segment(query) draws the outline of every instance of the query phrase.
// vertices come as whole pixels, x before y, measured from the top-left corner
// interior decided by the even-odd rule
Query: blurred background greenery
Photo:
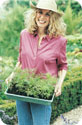
[[[17,60],[18,52],[19,42],[19,38],[21,30],[24,28],[24,12],[31,7],[29,5],[29,0],[7,0],[9,1],[5,3],[3,7],[4,10],[1,14],[0,12],[0,30],[1,28],[0,33],[0,56],[11,56],[16,60]],[[74,0],[57,0],[58,8],[63,11],[65,12],[63,13],[65,13],[63,18],[64,18],[65,23],[67,24],[67,28],[66,35],[68,35],[81,34],[82,32],[82,9],[79,3]]]
[[[30,9],[29,2],[29,0],[7,0],[0,9],[0,99],[1,105],[0,103],[0,108],[6,110],[6,102],[5,102],[7,98],[4,93],[4,92],[6,88],[5,80],[11,72],[12,72],[17,61],[19,49],[19,45],[20,33],[23,28],[24,30],[24,12]],[[64,12],[64,17],[63,15],[64,20],[67,25],[66,37],[68,41],[67,44],[67,52],[68,68],[68,72],[69,72],[75,67],[80,67],[82,64],[82,9],[80,4],[74,0],[56,0],[56,1],[58,5],[58,9]],[[12,104],[10,107],[13,111],[13,103]],[[35,5],[37,0],[33,0],[33,1]],[[10,106],[10,101],[9,103],[7,102]],[[11,110],[11,113],[13,116],[12,112]],[[74,75],[73,78],[75,79]],[[71,109],[70,107],[69,111]],[[8,114],[8,109],[7,112]],[[75,71],[76,73],[76,70]],[[79,78],[79,75],[78,76]]]

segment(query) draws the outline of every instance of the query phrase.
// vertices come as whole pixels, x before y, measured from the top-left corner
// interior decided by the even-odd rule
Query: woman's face
[[[49,10],[39,9],[38,8],[36,15],[36,22],[38,27],[40,28],[44,28],[44,29],[48,26],[50,18],[49,12],[51,12]]]

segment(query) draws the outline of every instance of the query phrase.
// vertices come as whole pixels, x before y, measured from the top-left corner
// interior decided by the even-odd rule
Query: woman
[[[55,0],[39,0],[36,6],[33,5],[31,1],[30,4],[32,9],[26,13],[25,23],[26,25],[26,29],[25,29],[21,32],[20,39],[20,43],[19,60],[16,67],[20,66],[21,64],[22,69],[26,69],[24,68],[31,69],[36,69],[36,74],[49,72],[52,75],[56,75],[54,76],[58,77],[58,81],[56,85],[55,86],[55,96],[57,96],[61,95],[61,89],[63,81],[65,77],[67,68],[66,55],[66,45],[67,41],[64,37],[66,26],[62,18],[62,13],[58,12],[56,2],[55,4]],[[25,102],[21,101],[16,101],[16,103],[18,118],[19,125],[49,125],[50,121],[51,113],[51,105],[48,106],[30,103]],[[9,80],[11,80],[14,74],[13,72],[7,80],[6,79],[7,84]]]

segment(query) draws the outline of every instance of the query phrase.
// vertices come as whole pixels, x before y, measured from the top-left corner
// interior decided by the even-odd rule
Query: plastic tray
[[[51,102],[52,104],[54,97],[54,93],[51,100],[48,100],[36,98],[25,96],[13,94],[7,92],[8,90],[8,88],[5,92],[6,96],[10,99],[19,100],[23,101],[28,102],[39,104],[47,105],[51,105]]]

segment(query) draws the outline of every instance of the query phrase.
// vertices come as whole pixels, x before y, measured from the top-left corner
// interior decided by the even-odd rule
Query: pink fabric
[[[64,37],[60,36],[56,38],[55,37],[51,38],[48,35],[42,39],[42,41],[40,45],[40,47],[38,47],[38,35],[34,36],[28,32],[27,31],[25,28],[21,33],[20,38],[20,43],[19,56],[19,60],[22,65],[22,69],[26,69],[24,68],[31,69],[36,69],[36,74],[43,73],[44,73],[44,74],[48,72],[49,73],[52,75],[58,76],[58,71],[61,70],[67,70],[66,52],[66,45],[67,41]]]

